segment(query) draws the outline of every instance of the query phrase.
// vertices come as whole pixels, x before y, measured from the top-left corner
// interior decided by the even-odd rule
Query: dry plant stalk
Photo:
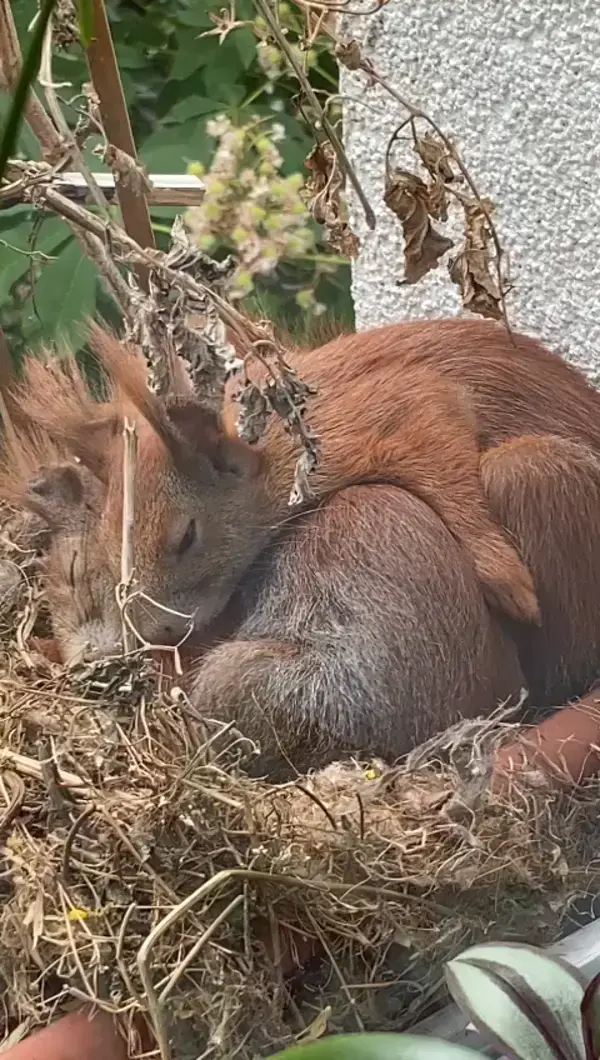
[[[310,104],[320,128],[315,130],[317,142],[321,139],[321,128],[327,137],[338,162],[338,166],[352,186],[363,210],[367,224],[373,230],[375,226],[375,216],[346,153],[337,131],[320,102],[301,66],[298,62],[290,45],[278,22],[269,0],[254,0],[256,8],[260,12],[299,83],[306,98]]]
[[[136,648],[134,634],[124,617],[124,610],[127,598],[132,588],[134,573],[134,507],[135,481],[137,465],[137,445],[138,439],[135,425],[126,418],[124,422],[123,435],[123,501],[122,524],[121,565],[121,580],[116,592],[121,612],[123,647],[126,656]]]

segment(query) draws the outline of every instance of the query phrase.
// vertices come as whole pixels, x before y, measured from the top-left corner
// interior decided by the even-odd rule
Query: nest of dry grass
[[[377,763],[334,766],[305,781],[279,788],[244,777],[239,761],[253,750],[240,734],[195,715],[184,697],[146,661],[133,670],[116,661],[91,670],[65,671],[27,651],[27,635],[43,618],[34,539],[16,546],[15,524],[4,519],[3,562],[21,572],[2,598],[3,655],[0,673],[0,992],[4,1035],[20,1036],[78,1000],[91,1000],[124,1018],[132,1033],[137,1012],[150,1016],[164,1057],[256,1057],[323,1029],[402,1028],[426,1012],[439,993],[442,962],[475,940],[491,936],[548,943],[560,932],[569,898],[598,886],[593,858],[597,795],[591,788],[566,798],[535,787],[516,794],[510,806],[497,803],[486,794],[485,771],[492,747],[515,727],[504,722],[470,724],[453,730],[393,771]],[[321,950],[298,982],[290,985],[273,967],[285,924],[301,949],[307,935]]]

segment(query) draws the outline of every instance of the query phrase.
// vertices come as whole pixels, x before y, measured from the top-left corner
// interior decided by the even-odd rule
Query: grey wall
[[[537,334],[600,380],[600,3],[589,0],[393,0],[379,12],[367,17],[345,16],[345,29],[363,43],[363,51],[401,94],[429,112],[456,142],[481,194],[488,194],[497,205],[496,222],[505,249],[509,251],[510,275],[516,287],[509,300],[510,319],[516,327]],[[402,274],[403,241],[399,224],[382,202],[384,152],[389,136],[404,115],[379,88],[366,90],[363,77],[343,71],[346,146],[377,216],[377,231],[369,234],[362,215],[353,203],[352,218],[363,245],[353,275],[358,328],[408,317],[461,313],[460,299],[443,266],[413,287],[398,288],[395,282]]]

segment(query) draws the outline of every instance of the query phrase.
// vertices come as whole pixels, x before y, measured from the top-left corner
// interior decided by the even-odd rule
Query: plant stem
[[[269,0],[255,0],[256,6],[260,11],[299,82],[306,97],[313,109],[336,154],[340,168],[351,184],[363,209],[368,227],[373,231],[376,223],[375,214],[367,199],[334,126],[330,121],[301,66],[298,62],[292,50],[273,13]]]

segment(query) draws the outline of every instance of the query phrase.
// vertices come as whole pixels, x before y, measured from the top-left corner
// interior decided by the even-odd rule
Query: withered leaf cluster
[[[291,506],[302,503],[314,497],[309,477],[316,468],[320,457],[319,441],[304,418],[307,406],[307,398],[316,391],[301,379],[289,364],[280,359],[278,366],[279,376],[272,375],[260,384],[249,378],[236,395],[240,410],[237,426],[239,436],[251,444],[258,442],[265,432],[271,413],[276,413],[283,423],[286,430],[301,444],[302,450],[296,465],[294,482],[289,501]]]
[[[432,200],[429,186],[418,176],[404,169],[396,168],[387,174],[384,201],[401,222],[404,236],[404,282],[411,284],[416,282],[437,265],[443,254],[453,246],[453,241],[440,233],[431,222],[431,218],[436,216],[439,209]]]
[[[433,222],[445,222],[448,217],[448,207],[451,196],[464,211],[464,239],[461,247],[450,261],[448,267],[451,280],[459,287],[464,307],[474,313],[498,319],[503,315],[503,292],[498,274],[498,263],[490,217],[493,207],[491,201],[465,195],[456,188],[457,176],[454,168],[451,144],[430,133],[415,137],[414,149],[427,174],[425,179],[408,170],[397,167],[387,169],[384,202],[401,221],[404,237],[404,283],[413,284],[438,265],[444,254],[454,246],[454,241],[439,230]]]
[[[407,170],[397,167],[387,170],[385,184],[384,201],[401,222],[405,241],[404,260],[404,282],[411,284],[416,282],[432,269],[436,268],[441,258],[453,245],[453,240],[442,234],[433,224],[433,220],[446,221],[448,208],[448,186],[455,178],[446,146],[429,133],[415,139],[414,148],[428,174],[427,181]]]
[[[226,328],[209,290],[221,295],[227,279],[234,267],[234,261],[229,257],[217,263],[192,245],[182,219],[177,217],[172,228],[172,246],[164,257],[165,273],[159,268],[151,270],[149,295],[138,289],[133,289],[130,311],[126,324],[126,337],[140,346],[148,363],[148,378],[151,388],[160,395],[167,393],[174,368],[173,355],[179,367],[187,372],[195,393],[202,396],[207,405],[219,409],[222,396],[222,388],[229,373],[240,369],[241,363],[227,335]],[[187,274],[203,286],[195,294],[177,278]]]
[[[58,0],[54,13],[53,44],[57,50],[65,51],[73,45],[79,43],[79,32],[77,10],[73,0]]]
[[[502,315],[502,293],[497,275],[493,271],[494,257],[489,219],[494,206],[490,200],[470,200],[464,199],[462,203],[465,215],[465,237],[463,247],[456,256],[450,260],[449,269],[451,279],[459,287],[465,308],[484,317],[500,319]]]
[[[335,152],[329,141],[321,140],[312,150],[305,163],[309,173],[304,185],[303,196],[315,221],[324,226],[328,244],[339,253],[349,257],[356,257],[359,247],[359,240],[350,228],[344,194],[345,181]]]
[[[338,41],[335,48],[335,58],[342,64],[351,70],[359,70],[362,64],[362,56],[359,43],[354,38],[347,41]]]

